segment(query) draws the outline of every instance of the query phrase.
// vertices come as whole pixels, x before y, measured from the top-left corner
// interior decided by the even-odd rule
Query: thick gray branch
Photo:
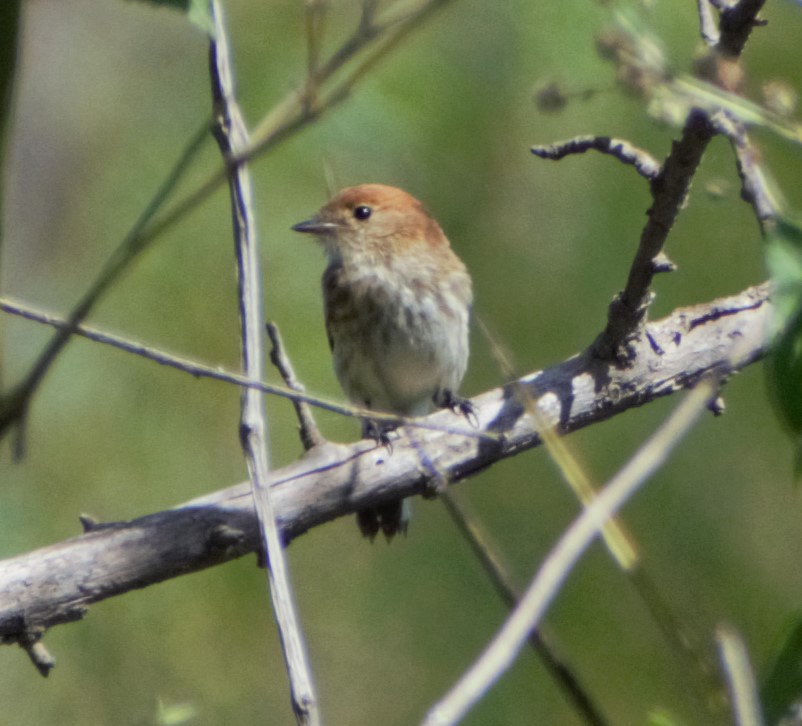
[[[287,542],[316,526],[382,500],[426,492],[433,466],[454,483],[541,443],[516,390],[537,398],[545,417],[566,433],[598,422],[694,384],[701,377],[714,371],[722,380],[766,354],[765,328],[771,309],[768,284],[708,304],[677,310],[665,319],[649,324],[632,363],[620,369],[585,352],[541,372],[523,377],[519,383],[492,390],[473,398],[480,430],[498,435],[498,441],[418,428],[412,444],[402,428],[391,453],[369,441],[317,447],[293,464],[270,474],[279,526]],[[27,642],[51,626],[80,618],[91,603],[176,576],[215,565],[255,550],[260,539],[249,484],[239,484],[168,510],[131,521],[95,526],[81,536],[0,562],[0,642]],[[452,412],[435,413],[431,418],[449,424]]]

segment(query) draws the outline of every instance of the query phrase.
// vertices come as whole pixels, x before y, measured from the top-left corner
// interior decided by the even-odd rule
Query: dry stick
[[[713,14],[713,7],[710,0],[697,0],[698,11],[700,22],[700,33],[703,40],[709,47],[715,47],[720,39],[720,33]]]
[[[735,720],[736,726],[763,726],[763,718],[758,691],[745,644],[738,633],[733,629],[727,626],[720,625],[716,630],[716,642],[718,646],[720,658],[727,682]]]
[[[655,264],[689,191],[692,180],[704,153],[717,131],[705,112],[699,109],[692,109],[686,120],[680,139],[674,142],[658,176],[650,182],[653,203],[648,212],[648,220],[642,231],[637,252],[631,266],[625,288],[614,299],[609,308],[607,327],[594,343],[594,353],[604,359],[614,359],[624,364],[632,360],[632,341],[640,334],[652,296],[650,288],[653,277],[659,270]],[[732,58],[738,58],[756,21],[755,17],[765,0],[742,0],[734,6],[721,11],[720,24],[720,39],[716,50]]]
[[[605,136],[579,136],[568,140],[547,145],[532,146],[531,152],[540,158],[554,160],[559,160],[570,154],[578,154],[593,150],[613,156],[625,164],[633,166],[640,175],[649,181],[653,180],[660,174],[661,170],[659,163],[647,152],[624,140]]]
[[[258,517],[267,565],[270,592],[289,677],[293,708],[299,725],[317,726],[320,720],[310,667],[297,614],[275,510],[269,488],[268,427],[262,394],[251,388],[243,388],[240,436],[249,471],[254,505]],[[240,164],[230,170],[229,178],[237,267],[243,365],[245,374],[252,379],[261,379],[263,374],[262,309],[258,249],[252,200],[252,182],[247,164]],[[233,74],[220,0],[211,0],[215,33],[210,42],[210,63],[213,103],[216,120],[214,135],[225,158],[248,146],[248,135],[235,96]]]
[[[631,340],[639,333],[652,297],[650,286],[656,271],[654,261],[661,251],[690,188],[691,182],[705,150],[715,133],[705,113],[698,110],[692,110],[686,122],[680,140],[673,143],[671,152],[664,162],[660,174],[650,182],[653,202],[647,213],[648,220],[642,231],[637,252],[631,266],[624,290],[615,297],[609,308],[607,326],[595,342],[593,348],[596,355],[605,359],[614,359],[626,364],[632,357]]]
[[[453,484],[542,443],[515,390],[522,385],[534,396],[545,390],[537,403],[566,434],[687,388],[711,371],[727,376],[764,357],[768,347],[764,330],[772,312],[766,284],[704,305],[679,309],[663,320],[648,323],[647,331],[661,353],[644,340],[636,366],[624,369],[584,354],[573,357],[545,370],[529,374],[512,385],[488,391],[472,399],[481,430],[496,434],[495,441],[437,430],[414,446],[402,428],[391,457],[366,440],[346,446],[328,443],[282,469],[271,471],[271,482],[285,543],[321,524],[372,505],[378,501],[424,493],[431,475],[420,466],[420,449]],[[82,618],[92,603],[234,559],[261,548],[250,483],[244,483],[197,498],[178,507],[129,521],[90,525],[86,534],[0,561],[0,643],[18,643],[53,626]],[[448,411],[435,413],[423,420],[435,426],[453,417]]]
[[[368,416],[388,423],[450,433],[460,433],[466,436],[483,438],[493,442],[499,438],[491,433],[477,431],[466,426],[458,427],[436,424],[418,419],[413,419],[370,411],[319,396],[257,380],[253,380],[244,375],[215,366],[208,365],[163,351],[123,337],[111,334],[89,325],[79,324],[73,333],[95,342],[107,345],[156,363],[191,375],[197,378],[206,378],[250,388],[296,402],[301,402],[343,416],[361,418]],[[0,297],[0,310],[33,321],[60,329],[68,327],[68,321],[9,298]]]
[[[753,28],[766,24],[762,21],[756,19],[766,0],[741,0],[734,5],[721,9],[720,26],[720,40],[717,48],[723,53],[732,57],[740,56]]]
[[[278,327],[273,322],[267,322],[266,329],[271,342],[270,360],[277,369],[288,388],[294,391],[304,393],[304,387],[296,377],[290,361],[286,355]],[[305,401],[294,399],[293,403],[299,422],[299,433],[303,447],[307,451],[316,446],[324,444],[326,441],[319,429],[309,406]]]
[[[44,644],[40,640],[43,634],[43,630],[38,630],[34,629],[26,632],[24,637],[19,642],[21,647],[25,650],[34,666],[43,677],[47,677],[56,663],[55,659],[50,653]]]
[[[192,192],[157,219],[153,218],[182,177],[186,167],[209,130],[205,125],[200,133],[193,138],[182,156],[137,222],[128,233],[115,254],[69,316],[69,325],[54,336],[23,381],[0,399],[0,438],[16,423],[23,422],[30,400],[59,354],[73,334],[78,323],[84,320],[97,302],[138,253],[202,203],[227,179],[228,171],[225,167],[214,172]],[[318,75],[321,83],[329,79],[369,44],[387,34],[396,26],[400,27],[385,45],[368,57],[323,101],[311,108],[297,102],[303,96],[303,88],[288,95],[260,124],[255,143],[236,158],[228,160],[229,165],[235,166],[270,150],[296,133],[347,98],[359,80],[405,37],[420,26],[438,8],[451,0],[428,0],[415,11],[402,18],[393,18],[382,24],[362,27],[337,50],[321,68]],[[22,436],[17,441],[18,455],[23,450]]]
[[[325,16],[328,6],[327,0],[305,0],[305,24],[307,44],[307,87],[305,91],[306,102],[312,106],[317,90],[317,82],[320,50],[324,31]]]
[[[745,125],[741,121],[722,114],[717,127],[730,141],[736,156],[738,174],[741,181],[741,198],[752,206],[760,229],[764,235],[769,232],[774,225],[783,205],[782,201],[776,198],[776,192],[772,190],[770,182],[766,178],[760,163],[761,156],[751,143]]]
[[[480,526],[477,517],[473,516],[449,491],[441,493],[441,498],[452,520],[477,557],[502,600],[510,609],[514,609],[519,602],[520,594],[512,583],[511,576],[502,562],[500,555]],[[541,660],[544,666],[574,707],[582,720],[594,726],[604,726],[608,723],[595,703],[572,669],[556,652],[553,644],[549,642],[541,628],[535,628],[528,634],[528,641]]]
[[[666,460],[669,454],[700,416],[714,391],[711,381],[702,381],[688,396],[620,472],[616,475],[564,533],[544,561],[516,609],[482,655],[440,702],[430,710],[423,722],[424,726],[449,726],[459,721],[512,663],[532,629],[537,627],[572,569],[587,548],[600,533],[605,523]]]

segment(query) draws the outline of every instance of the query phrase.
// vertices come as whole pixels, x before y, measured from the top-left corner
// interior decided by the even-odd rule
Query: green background
[[[475,278],[476,309],[511,353],[521,373],[553,364],[588,346],[605,322],[608,301],[623,285],[649,202],[646,183],[631,170],[597,153],[553,163],[533,158],[528,147],[587,133],[625,137],[663,159],[677,131],[649,120],[644,101],[615,87],[614,68],[596,55],[595,35],[612,22],[612,10],[589,0],[553,2],[454,0],[377,69],[342,106],[253,165],[266,292],[265,315],[279,324],[296,371],[310,391],[339,398],[323,330],[318,280],[325,263],[320,248],[288,229],[323,204],[329,174],[337,187],[370,181],[399,185],[428,203]],[[15,112],[5,153],[3,291],[62,315],[70,309],[136,218],[210,108],[206,39],[177,12],[131,1],[39,0],[25,4]],[[237,433],[239,390],[227,385],[195,379],[84,340],[74,340],[48,377],[29,414],[26,459],[14,465],[6,442],[0,460],[0,557],[12,556],[77,534],[79,512],[114,521],[143,515],[245,479]],[[59,663],[44,681],[17,647],[0,649],[2,721],[11,724],[156,724],[158,705],[193,704],[198,724],[292,723],[288,689],[263,575],[252,557],[101,603],[82,622],[56,628],[44,639]],[[506,613],[438,502],[417,501],[410,535],[390,545],[362,541],[350,517],[316,529],[290,546],[289,561],[325,720],[329,724],[414,724],[473,661],[501,624]],[[727,384],[725,417],[707,417],[624,512],[650,574],[703,647],[711,648],[715,624],[729,622],[743,634],[757,669],[764,667],[801,604],[802,498],[792,481],[792,450],[765,400],[764,373],[758,364]],[[575,570],[548,616],[548,629],[612,724],[643,724],[652,711],[665,708],[684,723],[699,723],[698,673],[672,651],[628,581],[598,544]],[[90,317],[93,324],[205,362],[235,368],[240,354],[228,198],[222,190],[145,253]],[[751,209],[740,200],[732,152],[724,139],[713,140],[667,249],[680,271],[657,278],[653,318],[765,279],[760,236]],[[502,463],[456,489],[480,513],[522,586],[579,508],[543,450]],[[303,80],[305,64],[302,1],[226,2],[241,103],[251,124]],[[527,649],[467,720],[469,724],[581,723],[531,652]],[[761,83],[778,78],[800,88],[802,13],[793,3],[772,1],[746,50],[747,93],[757,100]],[[678,402],[665,399],[571,437],[571,447],[599,483],[614,473]],[[662,1],[640,14],[676,71],[688,71],[700,46],[695,2]],[[6,317],[2,325],[5,385],[21,377],[51,333],[34,324]],[[802,208],[801,149],[755,130],[765,161],[793,205]],[[291,407],[285,401],[269,401],[272,465],[292,462],[301,453]],[[474,330],[471,365],[462,392],[472,396],[504,381],[484,341]],[[553,115],[537,111],[533,91],[547,80],[600,92]],[[333,51],[357,23],[359,2],[332,2],[324,52]],[[357,438],[356,423],[321,414],[325,434],[338,441]],[[201,179],[220,163],[211,140],[191,178]]]

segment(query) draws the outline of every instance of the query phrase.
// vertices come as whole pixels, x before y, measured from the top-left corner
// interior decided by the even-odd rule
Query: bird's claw
[[[442,408],[447,408],[456,414],[464,416],[471,426],[475,428],[479,428],[479,421],[476,412],[476,408],[470,399],[460,397],[448,389],[444,389],[434,399],[435,404]]]
[[[396,428],[394,425],[384,425],[374,420],[365,420],[364,425],[364,437],[373,439],[377,446],[383,446],[387,449],[388,453],[392,455],[393,447],[390,435]]]

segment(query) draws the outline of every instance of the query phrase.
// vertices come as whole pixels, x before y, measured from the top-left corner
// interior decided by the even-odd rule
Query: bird
[[[473,300],[472,282],[468,270],[452,248],[442,228],[421,202],[400,188],[372,183],[344,188],[333,196],[314,216],[291,227],[294,231],[314,235],[324,248],[328,263],[322,277],[325,325],[336,377],[349,402],[369,410],[407,417],[425,416],[436,408],[449,408],[470,418],[473,410],[469,401],[457,395],[467,367],[469,355],[469,329]],[[394,535],[407,532],[410,510],[407,500],[394,500],[356,512],[361,533],[372,541],[380,530],[390,542]],[[388,428],[370,419],[363,421],[363,434],[388,445]]]

